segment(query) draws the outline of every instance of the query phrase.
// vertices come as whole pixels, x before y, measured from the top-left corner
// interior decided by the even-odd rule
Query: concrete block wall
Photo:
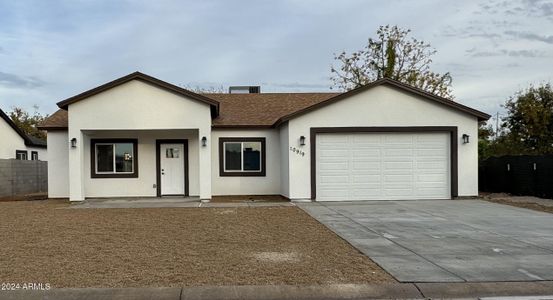
[[[47,175],[47,161],[16,160],[12,159],[0,159],[0,197],[6,197],[43,192],[47,192],[47,184],[48,180]]]

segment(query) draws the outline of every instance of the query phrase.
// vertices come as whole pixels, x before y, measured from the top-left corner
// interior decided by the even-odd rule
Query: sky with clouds
[[[502,110],[500,106],[514,92],[531,84],[537,84],[553,80],[553,0],[490,0],[486,1],[404,0],[377,1],[363,0],[282,0],[233,1],[229,0],[177,1],[162,0],[150,1],[82,0],[50,1],[0,0],[0,109],[9,110],[15,105],[30,109],[36,104],[44,114],[57,110],[56,102],[137,70],[177,85],[198,86],[261,85],[264,92],[328,91],[331,84],[329,77],[334,53],[361,49],[379,26],[389,24],[412,29],[412,36],[430,43],[437,51],[432,68],[436,72],[452,72],[453,90],[457,101],[492,114]]]

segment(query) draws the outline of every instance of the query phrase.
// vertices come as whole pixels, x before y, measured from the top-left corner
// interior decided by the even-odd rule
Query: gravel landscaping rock
[[[174,287],[204,285],[239,285],[376,283],[395,282],[393,278],[369,259],[318,222],[296,207],[182,208],[90,209],[64,209],[69,203],[48,200],[44,201],[0,203],[0,278],[2,282],[26,282],[49,283],[53,288],[72,287]]]
[[[553,199],[549,199],[541,198],[530,196],[514,196],[504,193],[493,193],[489,194],[484,194],[483,199],[491,202],[508,205],[540,211],[544,212],[553,213]]]

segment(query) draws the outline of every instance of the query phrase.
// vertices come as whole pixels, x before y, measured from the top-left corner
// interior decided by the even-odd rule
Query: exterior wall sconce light
[[[76,138],[72,138],[70,141],[71,145],[71,148],[76,148],[77,146],[77,140]]]
[[[462,135],[463,143],[464,144],[468,144],[469,142],[469,135],[465,134]]]
[[[201,143],[202,147],[206,147],[207,143],[207,139],[204,135],[201,139]]]
[[[306,140],[305,136],[301,135],[299,140],[300,142],[300,146],[305,146],[305,138]]]

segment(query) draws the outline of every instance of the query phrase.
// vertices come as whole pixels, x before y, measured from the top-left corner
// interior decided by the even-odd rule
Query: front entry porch
[[[160,198],[156,197],[121,198],[101,198],[87,199],[81,202],[75,203],[67,208],[74,208],[78,209],[85,208],[183,208],[206,207],[237,208],[238,207],[274,207],[295,206],[295,204],[291,202],[276,201],[260,202],[253,201],[231,202],[202,202],[199,197],[183,197],[165,196]]]
[[[200,139],[203,137],[210,138],[208,134],[200,133],[200,129],[173,129],[169,130],[82,130],[79,138],[72,142],[69,159],[70,179],[70,201],[98,198],[118,198],[122,201],[132,199],[135,203],[140,203],[139,198],[149,199],[156,197],[169,196],[182,199],[210,200],[211,196],[211,168],[210,151],[208,147],[202,145]]]

